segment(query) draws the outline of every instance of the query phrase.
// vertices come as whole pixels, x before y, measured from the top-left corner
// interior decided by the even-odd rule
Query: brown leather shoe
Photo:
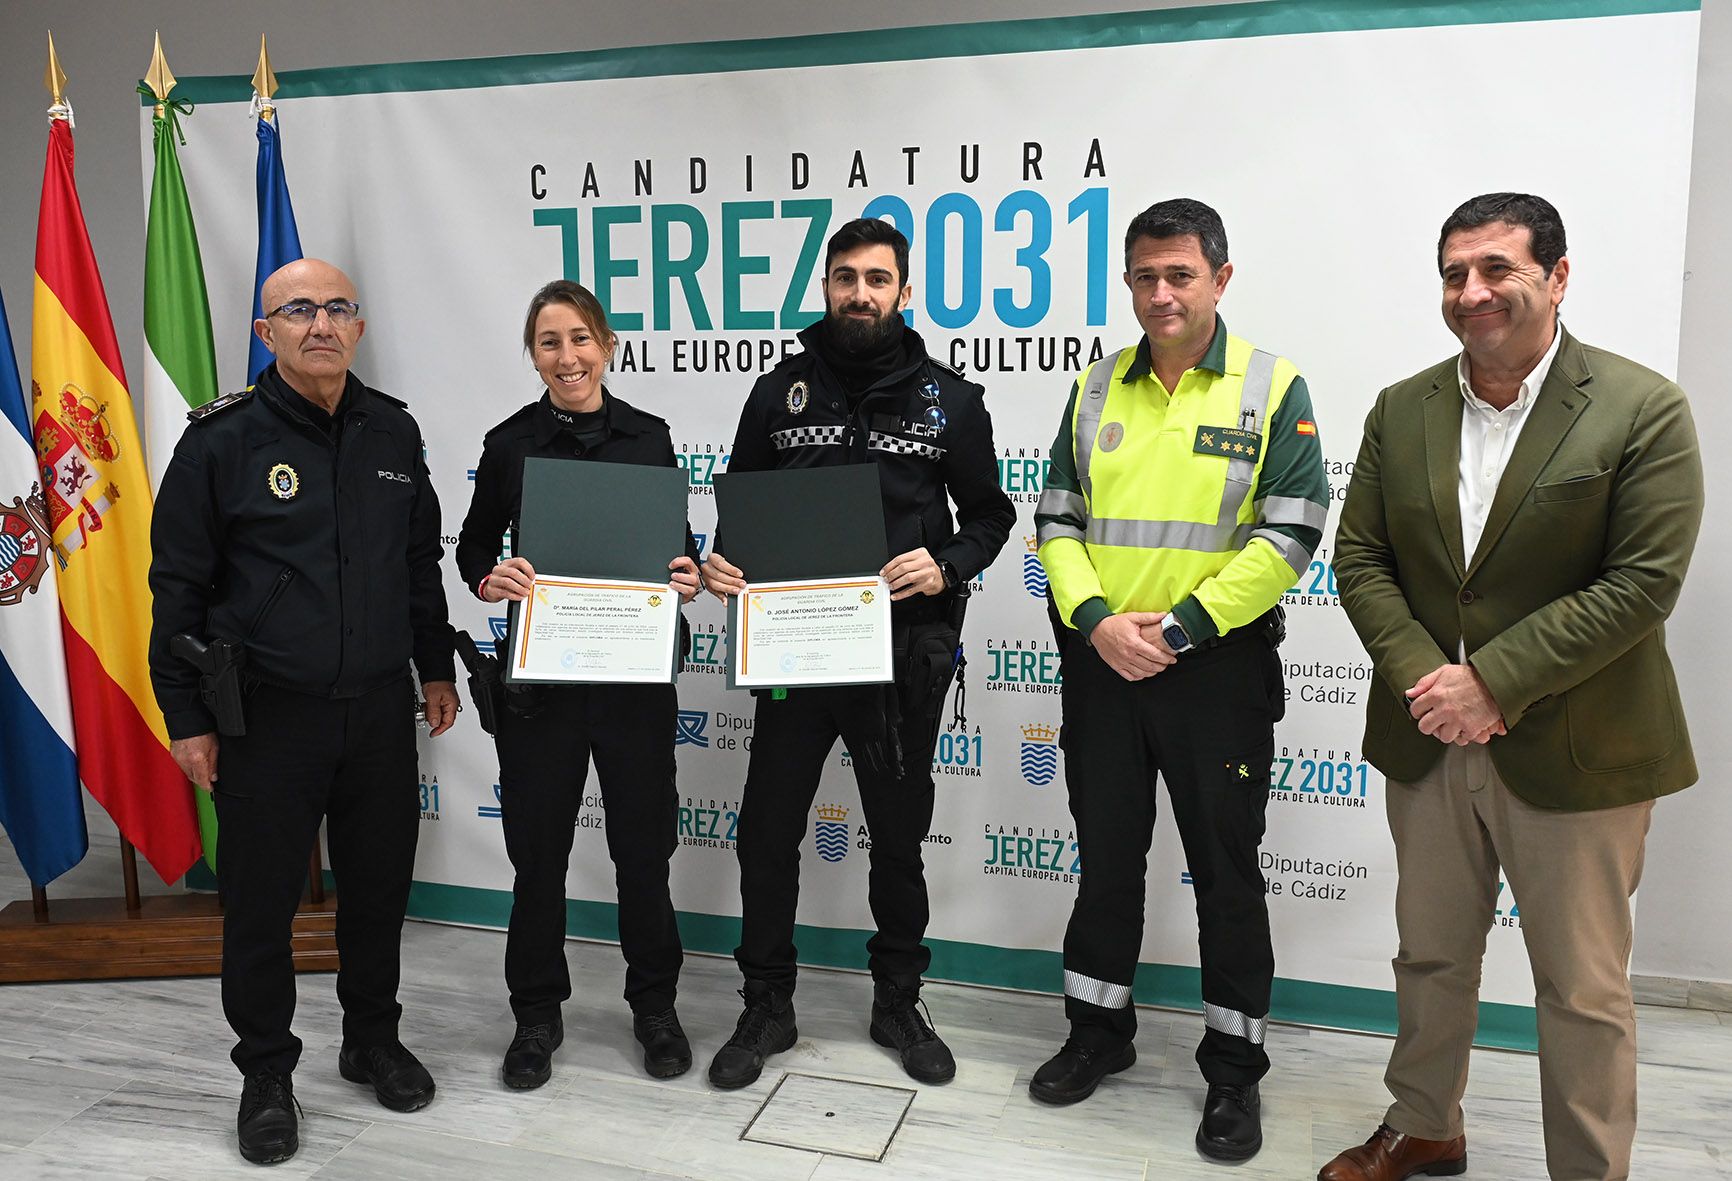
[[[1317,1181],[1398,1181],[1417,1176],[1458,1176],[1465,1173],[1467,1166],[1465,1135],[1446,1141],[1430,1141],[1407,1136],[1386,1125],[1381,1125],[1364,1145],[1350,1148],[1336,1157],[1319,1172]]]

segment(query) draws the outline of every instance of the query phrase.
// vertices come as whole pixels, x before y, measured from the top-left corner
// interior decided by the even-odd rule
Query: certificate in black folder
[[[888,682],[891,678],[890,590],[878,573],[888,559],[878,467],[872,464],[725,474],[714,480],[722,556],[743,571],[748,587],[728,603],[728,688],[812,686]]]
[[[536,569],[535,583],[529,598],[511,606],[505,663],[506,679],[514,683],[672,683],[678,663],[679,597],[669,587],[668,561],[685,551],[687,478],[682,469],[530,457],[524,463],[522,505],[515,551]]]

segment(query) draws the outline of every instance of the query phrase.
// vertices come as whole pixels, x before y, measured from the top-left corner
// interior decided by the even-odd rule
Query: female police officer
[[[627,965],[625,994],[649,1075],[669,1078],[688,1070],[692,1054],[673,1007],[682,953],[668,886],[668,861],[676,844],[675,734],[676,694],[672,684],[535,686],[533,704],[499,711],[496,740],[504,837],[515,876],[504,971],[518,1028],[501,1066],[505,1084],[520,1089],[539,1087],[551,1077],[551,1055],[564,1038],[560,1007],[571,991],[564,951],[566,873],[589,762],[593,756],[607,819],[605,832],[618,886],[620,943]],[[508,525],[518,550],[523,466],[527,456],[675,467],[670,431],[664,420],[637,410],[603,388],[604,372],[617,340],[595,295],[576,283],[556,279],[534,294],[525,320],[524,344],[547,390],[486,434],[471,504],[455,551],[463,582],[486,603],[524,599],[535,573],[521,556],[497,560]],[[688,534],[688,552],[669,561],[671,587],[689,602],[699,588],[695,544]]]

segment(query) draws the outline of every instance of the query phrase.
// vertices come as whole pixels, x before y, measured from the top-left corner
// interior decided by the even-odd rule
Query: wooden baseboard
[[[45,919],[37,918],[28,899],[0,908],[0,983],[220,975],[222,943],[222,911],[214,894],[145,895],[136,910],[129,911],[121,898],[52,899]],[[335,971],[338,967],[335,933],[336,897],[328,893],[321,903],[303,899],[292,925],[293,962],[296,972]]]

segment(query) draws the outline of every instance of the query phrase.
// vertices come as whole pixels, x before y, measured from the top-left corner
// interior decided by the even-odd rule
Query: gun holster
[[[966,584],[959,584],[953,591],[945,614],[941,618],[917,621],[898,631],[894,643],[901,714],[908,719],[936,719],[942,711],[944,700],[962,661],[961,632],[967,604],[968,592]]]
[[[501,677],[501,664],[496,656],[483,656],[467,631],[457,631],[454,638],[457,652],[469,674],[467,683],[470,697],[483,730],[490,735],[496,735],[499,712],[504,703],[504,687]]]
[[[200,671],[199,688],[201,700],[216,718],[218,733],[225,736],[244,736],[246,732],[241,676],[246,662],[246,649],[239,641],[220,637],[206,642],[185,632],[171,637],[170,652]]]

